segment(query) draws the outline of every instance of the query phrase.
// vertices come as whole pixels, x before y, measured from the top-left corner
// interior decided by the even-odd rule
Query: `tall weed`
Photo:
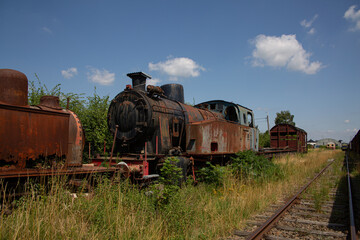
[[[77,199],[71,196],[62,180],[52,183],[47,191],[42,192],[43,186],[34,186],[32,192],[17,203],[17,207],[10,215],[0,212],[0,239],[160,239],[216,239],[228,237],[234,229],[241,229],[247,217],[262,211],[269,205],[296,190],[308,176],[313,176],[316,169],[326,164],[328,158],[334,158],[335,152],[316,152],[300,157],[296,155],[273,160],[284,170],[284,181],[273,181],[271,177],[266,181],[251,181],[247,178],[240,178],[231,171],[226,171],[220,185],[216,187],[202,182],[195,186],[188,184],[178,185],[179,175],[167,183],[176,183],[177,189],[170,195],[166,204],[156,207],[155,200],[156,193],[149,194],[153,187],[142,189],[126,181],[115,184],[106,179],[100,179],[91,194],[77,193]],[[163,186],[167,181],[164,176]]]
[[[266,159],[264,156],[258,155],[254,151],[249,150],[249,151],[240,152],[236,153],[236,157],[233,157],[230,167],[232,171],[237,177],[247,179],[258,181],[262,182],[268,180],[276,180],[284,178],[284,173],[280,165],[276,164],[270,160]]]

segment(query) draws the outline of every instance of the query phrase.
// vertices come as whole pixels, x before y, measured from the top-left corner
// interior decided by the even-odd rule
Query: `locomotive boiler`
[[[127,173],[131,172],[141,178],[155,174],[163,159],[169,156],[178,156],[181,167],[186,168],[190,162],[196,165],[209,161],[216,163],[224,163],[237,152],[250,149],[258,151],[258,132],[255,126],[252,110],[234,103],[218,100],[206,102],[193,106],[184,103],[184,94],[183,86],[179,84],[167,84],[160,87],[149,85],[145,89],[146,79],[151,77],[143,72],[137,72],[126,75],[132,79],[132,85],[127,85],[125,90],[117,95],[111,102],[108,113],[108,125],[116,140],[114,154],[122,160],[121,165]]]

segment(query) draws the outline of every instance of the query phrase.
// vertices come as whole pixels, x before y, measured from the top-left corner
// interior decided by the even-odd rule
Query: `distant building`
[[[315,141],[311,139],[306,143],[312,147],[310,148],[314,148],[316,144],[316,141]]]
[[[335,149],[336,147],[335,143],[331,142],[327,143],[327,148],[331,149]]]
[[[317,141],[316,142],[315,146],[317,147],[322,146],[328,146],[329,143],[333,143],[335,146],[336,147],[341,147],[341,143],[338,141],[334,139],[328,138],[324,138],[326,139],[322,139]]]

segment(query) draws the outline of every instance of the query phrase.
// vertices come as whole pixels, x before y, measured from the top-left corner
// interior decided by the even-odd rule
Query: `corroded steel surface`
[[[50,111],[38,109],[35,107],[23,107],[0,104],[0,136],[0,166],[1,170],[18,169],[22,169],[28,167],[35,167],[38,163],[33,160],[41,158],[45,160],[56,157],[60,158],[68,153],[69,118],[69,114],[62,111]]]
[[[211,120],[207,121],[203,121],[190,124],[186,126],[186,136],[188,145],[186,150],[188,154],[220,154],[234,153],[239,151],[246,150],[250,149],[250,136],[249,132],[250,128],[239,124],[216,120]]]
[[[18,71],[9,69],[0,69],[0,103],[20,106],[24,106],[28,105],[28,81],[26,76],[22,73]]]

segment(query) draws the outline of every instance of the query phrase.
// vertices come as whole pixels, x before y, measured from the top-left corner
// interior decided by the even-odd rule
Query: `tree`
[[[276,113],[275,123],[276,125],[279,124],[289,124],[295,126],[295,122],[293,121],[294,117],[295,116],[291,114],[289,110],[285,110],[287,111],[281,111],[280,113]]]
[[[261,133],[260,131],[259,136],[259,147],[262,148],[270,147],[270,136],[268,131],[263,132],[265,133]]]
[[[110,102],[109,96],[104,96],[102,97],[98,95],[95,88],[92,96],[87,97],[87,102],[85,105],[85,109],[78,115],[83,125],[85,133],[86,141],[86,146],[90,143],[92,146],[92,151],[96,154],[102,154],[104,149],[104,142],[106,142],[106,152],[110,152],[113,140],[113,136],[108,129],[107,120],[107,115]],[[84,151],[85,159],[87,158],[87,151]]]

